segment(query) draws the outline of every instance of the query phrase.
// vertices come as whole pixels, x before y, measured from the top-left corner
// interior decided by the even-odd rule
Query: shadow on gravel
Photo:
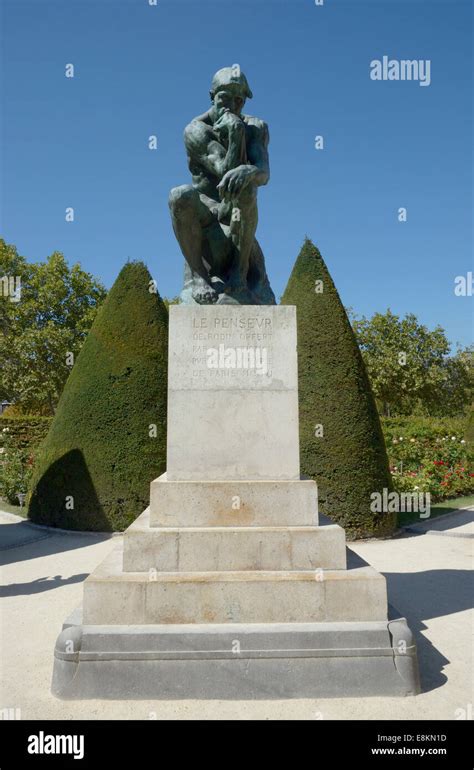
[[[468,570],[441,569],[406,573],[395,573],[383,572],[387,582],[388,599],[390,607],[390,618],[405,617],[415,637],[419,662],[422,691],[426,692],[439,688],[448,680],[442,670],[450,661],[436,649],[423,632],[428,629],[424,621],[434,618],[446,616],[471,609],[473,605],[474,587],[473,573]],[[354,569],[369,564],[361,556],[347,549],[348,569]]]
[[[426,692],[438,688],[448,680],[442,670],[450,661],[437,650],[423,633],[428,629],[424,621],[434,618],[444,617],[473,608],[473,573],[468,570],[439,569],[412,573],[384,573],[387,582],[389,601],[395,605],[400,614],[406,617],[409,625],[415,636],[417,644],[422,690]]]
[[[4,586],[0,586],[0,597],[6,597],[37,594],[66,585],[76,583],[83,582],[89,573],[80,573],[64,579],[60,574],[53,577],[42,577],[26,583],[14,583]]]
[[[63,533],[50,529],[34,526],[29,521],[21,521],[12,523],[1,523],[0,528],[0,566],[14,563],[62,552],[90,546],[113,538],[108,533],[81,533],[77,532]]]

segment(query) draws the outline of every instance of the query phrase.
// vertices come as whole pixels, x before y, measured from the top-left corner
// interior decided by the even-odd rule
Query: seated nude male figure
[[[184,185],[171,189],[169,200],[173,228],[185,259],[185,284],[182,296],[184,302],[210,303],[275,304],[275,298],[267,278],[263,254],[255,237],[258,218],[257,205],[257,188],[269,181],[268,143],[269,137],[267,124],[258,118],[241,114],[246,100],[252,96],[247,80],[237,65],[218,70],[213,79],[210,93],[212,105],[209,110],[193,119],[185,129],[184,136],[189,168],[192,175],[192,185]]]

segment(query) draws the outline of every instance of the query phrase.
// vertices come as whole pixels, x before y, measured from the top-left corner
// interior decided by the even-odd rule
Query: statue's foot
[[[218,298],[218,294],[206,280],[198,276],[194,276],[192,284],[192,299],[199,304],[215,304]]]
[[[225,289],[226,285],[222,279],[220,277],[216,276],[211,276],[210,281],[210,283],[212,287],[217,293],[219,295],[225,292]]]
[[[220,295],[220,301],[229,302],[235,304],[247,305],[250,304],[259,304],[259,302],[254,295],[245,284],[239,283],[233,286],[226,285],[225,293]]]
[[[272,290],[268,281],[260,283],[251,287],[252,293],[256,299],[256,303],[263,305],[275,305],[276,301],[275,296]]]
[[[225,288],[225,292],[229,294],[237,295],[248,292],[248,288],[247,283],[241,272],[237,270],[230,273],[227,279]]]

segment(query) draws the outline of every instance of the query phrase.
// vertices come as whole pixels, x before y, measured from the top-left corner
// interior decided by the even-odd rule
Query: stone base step
[[[387,616],[387,599],[385,578],[369,566],[346,570],[266,571],[174,572],[122,572],[123,547],[121,542],[84,582],[84,624],[112,624],[251,623],[384,620]]]
[[[266,480],[246,481],[169,481],[166,472],[151,483],[150,504],[150,527],[263,526],[313,526],[318,524],[317,487],[315,482],[307,479],[284,481],[270,481]]]
[[[152,569],[166,572],[209,571],[274,570],[346,569],[345,531],[338,525],[296,527],[221,527],[149,528],[150,514],[147,508],[127,530],[124,537],[123,572],[147,572]]]
[[[94,698],[137,699],[265,699],[417,695],[420,691],[415,641],[404,617],[388,621],[329,623],[191,625],[126,625],[104,626],[82,625],[81,613],[75,613],[64,625],[55,645],[52,693],[63,699]]]

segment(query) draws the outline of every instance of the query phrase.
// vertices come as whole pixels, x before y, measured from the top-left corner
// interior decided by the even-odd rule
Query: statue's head
[[[247,80],[244,74],[240,69],[239,65],[236,64],[231,67],[225,67],[219,70],[213,77],[211,85],[210,96],[216,110],[218,118],[227,108],[236,114],[240,114],[247,98],[252,98],[253,95],[251,91]]]

